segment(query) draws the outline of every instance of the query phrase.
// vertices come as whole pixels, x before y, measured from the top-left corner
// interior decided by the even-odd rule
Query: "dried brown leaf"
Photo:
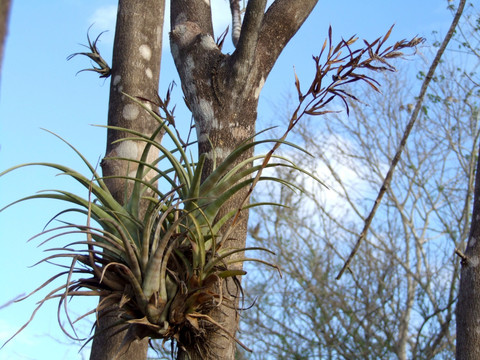
[[[395,25],[394,23],[389,30],[387,32],[383,38],[379,43],[377,47],[377,51],[375,52],[379,53],[378,52],[381,47],[387,40],[390,36],[393,29]]]
[[[355,36],[353,36],[348,40],[346,41],[346,45],[350,46],[351,45],[355,43],[359,38],[354,35]]]
[[[296,87],[299,99],[299,101],[302,101],[303,97],[303,95],[300,88],[300,82],[296,73],[295,68],[294,69],[295,83],[295,87]]]

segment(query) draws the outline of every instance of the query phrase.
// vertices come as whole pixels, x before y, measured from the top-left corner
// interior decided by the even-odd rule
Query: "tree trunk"
[[[3,61],[4,49],[6,41],[8,30],[8,24],[11,4],[11,0],[0,0],[0,81],[1,79],[1,69]]]
[[[203,0],[173,0],[171,4],[171,42],[172,52],[180,77],[186,100],[194,116],[199,143],[199,154],[206,153],[208,159],[204,171],[204,178],[212,171],[214,159],[220,163],[239,143],[255,134],[256,111],[260,92],[270,71],[284,47],[309,15],[318,0],[307,0],[293,3],[289,0],[278,0],[265,12],[266,0],[249,0],[237,49],[231,56],[223,54],[214,42],[210,2]],[[109,112],[109,125],[133,129],[145,133],[152,133],[156,126],[141,110],[120,92],[148,99],[154,98],[158,85],[164,4],[162,0],[120,0],[115,37]],[[142,145],[131,141],[111,144],[126,135],[109,129],[107,141],[107,155],[102,164],[104,176],[131,174],[135,169],[134,164],[126,161],[111,161],[107,157],[116,156],[138,159],[142,150]],[[183,343],[180,337],[179,358],[201,359],[233,359],[236,347],[234,341],[218,328],[208,334],[205,343],[209,353],[204,355],[194,344]],[[91,359],[113,359],[120,345],[124,334],[113,335],[115,328],[109,329],[119,314],[114,312],[114,316],[101,318],[93,345]],[[231,296],[225,288],[223,305],[210,315],[231,334],[235,334],[238,324],[238,314],[230,307],[238,302],[236,287],[229,283]],[[224,246],[237,248],[245,246],[248,215],[244,213]],[[122,359],[144,359],[146,355],[146,340],[132,345]],[[108,179],[107,184],[116,198],[121,202],[125,196],[125,185],[122,179]],[[219,215],[238,207],[246,196],[244,192],[239,194],[224,207]]]
[[[276,0],[265,13],[266,0],[249,0],[236,50],[232,55],[224,55],[214,41],[210,3],[203,0],[171,0],[171,49],[180,77],[185,98],[195,120],[200,154],[208,154],[203,176],[206,177],[212,171],[214,158],[218,164],[243,141],[254,135],[259,94],[270,71],[284,47],[299,28],[313,9],[318,0],[307,0],[300,2],[292,2],[288,0]],[[232,335],[236,333],[239,318],[233,306],[238,304],[237,290],[233,284],[226,284],[231,288],[223,290],[224,298],[222,305],[210,316]],[[206,357],[210,359],[234,359],[236,343],[217,328],[206,339],[205,347],[209,352]],[[245,248],[248,214],[245,210],[226,242],[225,248]],[[180,343],[179,359],[201,359],[205,357],[194,344]],[[223,207],[219,216],[240,206],[246,195],[245,189],[234,197]]]
[[[480,252],[480,156],[478,156],[475,183],[473,210],[470,233],[464,257],[462,259],[462,267],[461,271],[459,293],[456,312],[457,338],[456,351],[456,360],[475,360],[480,359]]]
[[[113,53],[108,120],[108,125],[132,129],[147,134],[152,134],[158,125],[155,120],[123,94],[155,100],[158,90],[162,45],[162,41],[165,0],[119,0],[118,10]],[[124,176],[130,174],[136,170],[136,165],[127,161],[108,160],[108,157],[120,156],[125,158],[140,159],[145,144],[138,142],[128,141],[112,144],[115,141],[128,135],[109,128],[107,138],[106,158],[102,162],[103,176]],[[122,342],[125,332],[114,335],[117,329],[114,325],[118,320],[119,313],[115,310],[107,316],[101,317],[95,333],[90,359],[95,360],[110,360],[115,357]],[[134,342],[118,359],[146,359],[148,347],[148,338]],[[106,179],[105,181],[111,192],[119,202],[123,203],[126,196],[126,190],[125,181],[120,179]],[[152,151],[149,162],[159,156]]]

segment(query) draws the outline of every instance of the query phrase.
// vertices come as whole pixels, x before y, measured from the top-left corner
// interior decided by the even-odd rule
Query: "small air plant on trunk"
[[[410,41],[401,41],[385,49],[381,49],[391,32],[358,50],[351,49],[357,38],[341,41],[334,47],[332,43],[332,33],[329,29],[327,58],[324,65],[319,62],[327,46],[326,40],[319,56],[314,58],[316,74],[307,92],[303,93],[297,76],[295,81],[300,103],[291,117],[288,127],[280,139],[258,140],[251,138],[242,143],[202,182],[202,172],[206,154],[201,154],[196,162],[187,156],[187,145],[178,138],[172,113],[167,110],[169,96],[158,104],[164,112],[163,116],[142,105],[146,99],[133,99],[158,122],[159,126],[153,134],[143,134],[127,129],[114,128],[130,135],[120,141],[144,142],[145,146],[141,159],[116,158],[136,164],[136,175],[119,177],[132,185],[123,205],[116,201],[105,184],[104,179],[79,151],[65,141],[89,168],[90,173],[87,177],[65,166],[49,163],[33,163],[20,165],[2,172],[0,176],[21,167],[38,165],[55,169],[79,182],[89,195],[85,198],[63,190],[39,193],[14,202],[40,198],[60,200],[73,205],[60,213],[54,219],[66,213],[79,213],[87,219],[81,224],[63,223],[58,227],[47,230],[36,236],[46,237],[42,245],[60,237],[78,235],[79,239],[60,248],[49,249],[54,253],[40,262],[50,262],[60,259],[69,259],[71,264],[25,297],[31,296],[59,277],[66,277],[65,284],[52,290],[40,301],[31,318],[17,333],[25,328],[38,310],[47,300],[58,299],[60,308],[64,307],[69,324],[74,330],[74,322],[69,319],[67,305],[67,299],[85,296],[99,296],[103,299],[96,308],[78,319],[95,312],[99,316],[107,315],[105,310],[115,305],[123,313],[114,326],[118,332],[128,329],[119,354],[134,340],[145,337],[177,341],[179,346],[191,347],[185,341],[191,341],[207,358],[209,349],[203,348],[201,339],[210,331],[222,331],[237,341],[235,337],[209,316],[210,311],[226,300],[221,293],[223,281],[234,281],[240,295],[242,291],[238,277],[247,273],[235,266],[238,262],[255,261],[276,267],[261,260],[245,257],[244,252],[253,250],[272,251],[262,248],[226,248],[225,243],[241,212],[254,206],[279,204],[247,204],[249,196],[259,181],[275,181],[284,186],[301,191],[296,185],[281,179],[261,175],[265,168],[283,166],[308,175],[320,182],[315,176],[296,166],[293,162],[273,153],[283,144],[304,151],[296,145],[286,142],[287,135],[303,116],[328,114],[333,111],[326,107],[335,97],[340,97],[348,110],[348,100],[359,100],[344,86],[360,80],[377,90],[377,81],[361,72],[395,70],[387,61],[403,55],[400,50],[417,46],[423,39],[415,38]],[[245,200],[238,208],[219,218],[219,210],[233,195],[245,188],[249,188]],[[105,76],[109,73],[95,46],[98,39],[88,44],[93,53],[84,53],[101,67],[92,69]],[[268,154],[251,157],[232,166],[258,144],[272,144]],[[160,133],[165,133],[173,141],[174,149],[169,150],[155,140]],[[147,163],[147,154],[155,148],[160,156],[152,163]],[[156,185],[159,180],[169,184],[166,192]],[[76,333],[72,334],[59,322],[67,336],[77,339]],[[140,202],[148,204],[146,211],[140,210]]]

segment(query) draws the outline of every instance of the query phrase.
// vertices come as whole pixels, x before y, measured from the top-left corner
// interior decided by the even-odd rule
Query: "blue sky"
[[[71,151],[57,139],[40,128],[45,128],[58,134],[72,143],[94,164],[102,157],[105,146],[105,131],[89,124],[106,124],[109,80],[100,79],[91,73],[75,73],[88,65],[88,61],[79,57],[67,62],[67,55],[82,50],[79,44],[86,42],[86,33],[89,26],[94,24],[90,31],[92,38],[105,29],[110,31],[100,38],[99,48],[107,61],[111,57],[116,7],[116,1],[52,0],[48,1],[26,0],[14,0],[0,86],[0,171],[20,163],[39,161],[57,162],[81,170],[86,170]],[[432,40],[432,30],[444,34],[452,19],[446,1],[430,0],[417,1],[367,0],[341,2],[321,1],[301,30],[285,50],[266,83],[260,100],[259,117],[262,123],[274,123],[276,116],[283,117],[281,100],[284,96],[293,92],[293,65],[305,87],[313,70],[311,57],[319,52],[327,32],[328,26],[332,25],[335,37],[349,37],[354,34],[372,40],[385,33],[392,24],[396,24],[391,40],[410,38],[418,34]],[[36,200],[17,205],[0,213],[0,246],[3,255],[0,260],[0,266],[3,271],[0,305],[20,294],[32,290],[57,270],[49,265],[28,268],[45,255],[37,246],[38,242],[25,242],[32,236],[41,231],[48,220],[62,209],[61,204]],[[0,359],[70,359],[81,358],[78,351],[81,345],[65,338],[59,329],[56,317],[57,304],[53,302],[42,308],[28,328],[0,351]],[[0,178],[0,208],[13,201],[42,189],[65,188],[75,191],[84,191],[51,170],[47,171],[36,167],[19,170]],[[38,296],[31,300],[0,309],[0,344],[13,334],[29,317]],[[180,84],[165,40],[160,90],[162,95],[172,80]],[[230,22],[228,2],[224,0],[211,0],[215,11],[215,26],[218,36]],[[181,91],[178,85],[174,92],[178,104],[177,123],[189,122],[189,116],[182,108]],[[223,50],[233,51],[230,42]],[[79,305],[85,309],[95,302]],[[80,330],[89,331],[87,322]],[[428,52],[429,42],[422,51]]]

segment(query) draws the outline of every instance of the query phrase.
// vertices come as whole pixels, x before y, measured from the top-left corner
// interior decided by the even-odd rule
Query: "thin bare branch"
[[[393,173],[399,161],[406,144],[407,140],[420,112],[424,98],[430,82],[434,75],[435,71],[448,44],[453,36],[464,9],[466,0],[461,0],[453,21],[431,65],[423,83],[413,112],[412,112],[410,120],[406,127],[404,134],[400,142],[400,144],[392,161],[389,169],[372,208],[365,221],[364,227],[353,249],[336,278],[338,280],[342,277],[343,273],[348,269],[350,264],[358,250],[362,242],[365,238],[372,221],[377,210],[385,193],[389,187],[392,179]]]

